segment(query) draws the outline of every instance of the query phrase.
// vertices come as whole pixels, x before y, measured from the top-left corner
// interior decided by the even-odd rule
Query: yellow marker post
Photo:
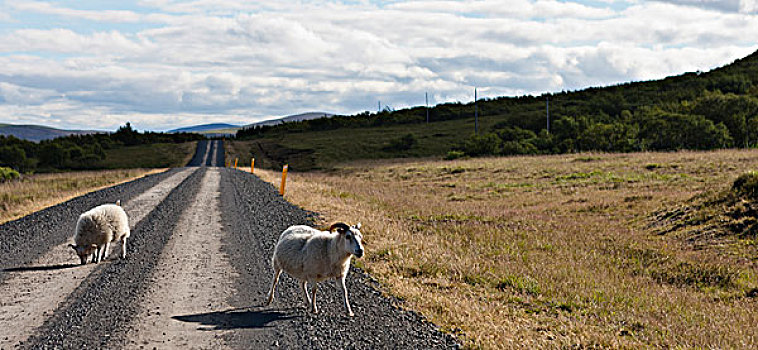
[[[234,167],[236,170],[237,168],[238,162],[238,158],[235,158]]]
[[[282,178],[280,186],[280,195],[282,195],[283,196],[285,192],[285,188],[286,180],[288,170],[288,166],[286,163],[283,168],[282,174]]]
[[[251,174],[255,172],[254,171],[255,158],[251,158]]]

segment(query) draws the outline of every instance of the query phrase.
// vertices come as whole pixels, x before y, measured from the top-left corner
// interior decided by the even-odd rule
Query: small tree
[[[18,171],[24,171],[27,164],[28,163],[26,154],[24,150],[17,145],[10,146],[6,146],[0,147],[0,166],[9,167]]]

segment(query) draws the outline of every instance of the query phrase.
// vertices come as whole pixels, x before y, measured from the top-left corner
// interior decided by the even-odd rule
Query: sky
[[[59,128],[113,130],[128,121],[138,130],[167,130],[184,126],[218,122],[242,124],[310,111],[350,114],[377,110],[378,104],[396,109],[425,104],[425,92],[431,104],[472,101],[475,87],[480,97],[532,95],[661,78],[692,71],[707,71],[758,51],[758,0],[586,0],[578,1],[534,0],[464,0],[312,1],[156,0],[124,1],[98,0],[26,1],[0,0],[0,123],[45,125]]]

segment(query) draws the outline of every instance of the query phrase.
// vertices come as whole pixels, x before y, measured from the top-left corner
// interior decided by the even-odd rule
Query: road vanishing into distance
[[[313,214],[286,202],[271,185],[247,173],[224,167],[223,141],[201,141],[189,165],[84,195],[0,226],[0,349],[171,349],[258,349],[279,348],[335,349],[382,348],[422,349],[459,347],[455,339],[443,333],[416,313],[399,308],[400,301],[382,295],[376,282],[360,270],[352,267],[347,283],[355,317],[346,316],[340,293],[333,282],[323,282],[318,295],[320,314],[308,313],[298,283],[284,274],[279,284],[276,301],[271,306],[264,306],[271,281],[270,259],[279,233],[292,224],[308,224]],[[132,232],[127,244],[127,258],[121,260],[117,243],[107,261],[82,265],[67,244],[72,243],[76,220],[81,213],[95,206],[120,200],[129,217]]]

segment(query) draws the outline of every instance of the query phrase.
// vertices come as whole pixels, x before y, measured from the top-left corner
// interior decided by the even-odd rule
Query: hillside
[[[345,161],[368,158],[422,157],[534,154],[551,154],[587,151],[624,152],[657,150],[708,149],[739,147],[754,147],[758,142],[758,51],[723,67],[707,72],[691,72],[658,80],[629,83],[533,96],[503,97],[478,100],[479,134],[475,137],[474,103],[446,103],[429,108],[429,124],[425,107],[415,107],[391,112],[371,113],[315,119],[272,126],[255,126],[239,131],[235,137],[251,146],[240,155],[272,160],[271,165],[287,163],[294,159],[308,158],[305,163],[318,168]],[[331,142],[324,142],[324,131],[333,131]],[[547,116],[549,102],[549,131]]]
[[[128,123],[112,133],[97,133],[82,135],[72,135],[39,142],[34,142],[0,134],[0,166],[10,168],[24,173],[57,172],[67,170],[83,170],[183,166],[193,152],[195,142],[205,137],[194,133],[172,133],[138,132]]]
[[[206,124],[185,127],[174,129],[167,132],[173,133],[182,132],[195,132],[199,133],[210,132],[217,130],[224,129],[235,129],[239,128],[239,125],[236,125],[224,123],[212,123]]]
[[[232,124],[222,123],[213,123],[179,128],[168,131],[172,133],[179,132],[191,132],[203,134],[209,137],[223,137],[233,135],[241,129],[259,126],[269,126],[278,125],[287,122],[294,122],[319,118],[331,117],[334,114],[322,112],[308,112],[274,119],[266,120],[241,126]]]
[[[85,130],[65,130],[39,125],[24,125],[0,124],[0,135],[7,136],[13,136],[17,138],[37,142],[44,140],[52,139],[58,137],[73,135],[83,135],[96,133],[105,131]]]
[[[275,119],[267,120],[246,125],[242,128],[247,128],[251,127],[269,125],[276,125],[281,124],[287,122],[297,122],[307,120],[322,118],[328,118],[333,116],[334,114],[322,112],[308,112]]]

